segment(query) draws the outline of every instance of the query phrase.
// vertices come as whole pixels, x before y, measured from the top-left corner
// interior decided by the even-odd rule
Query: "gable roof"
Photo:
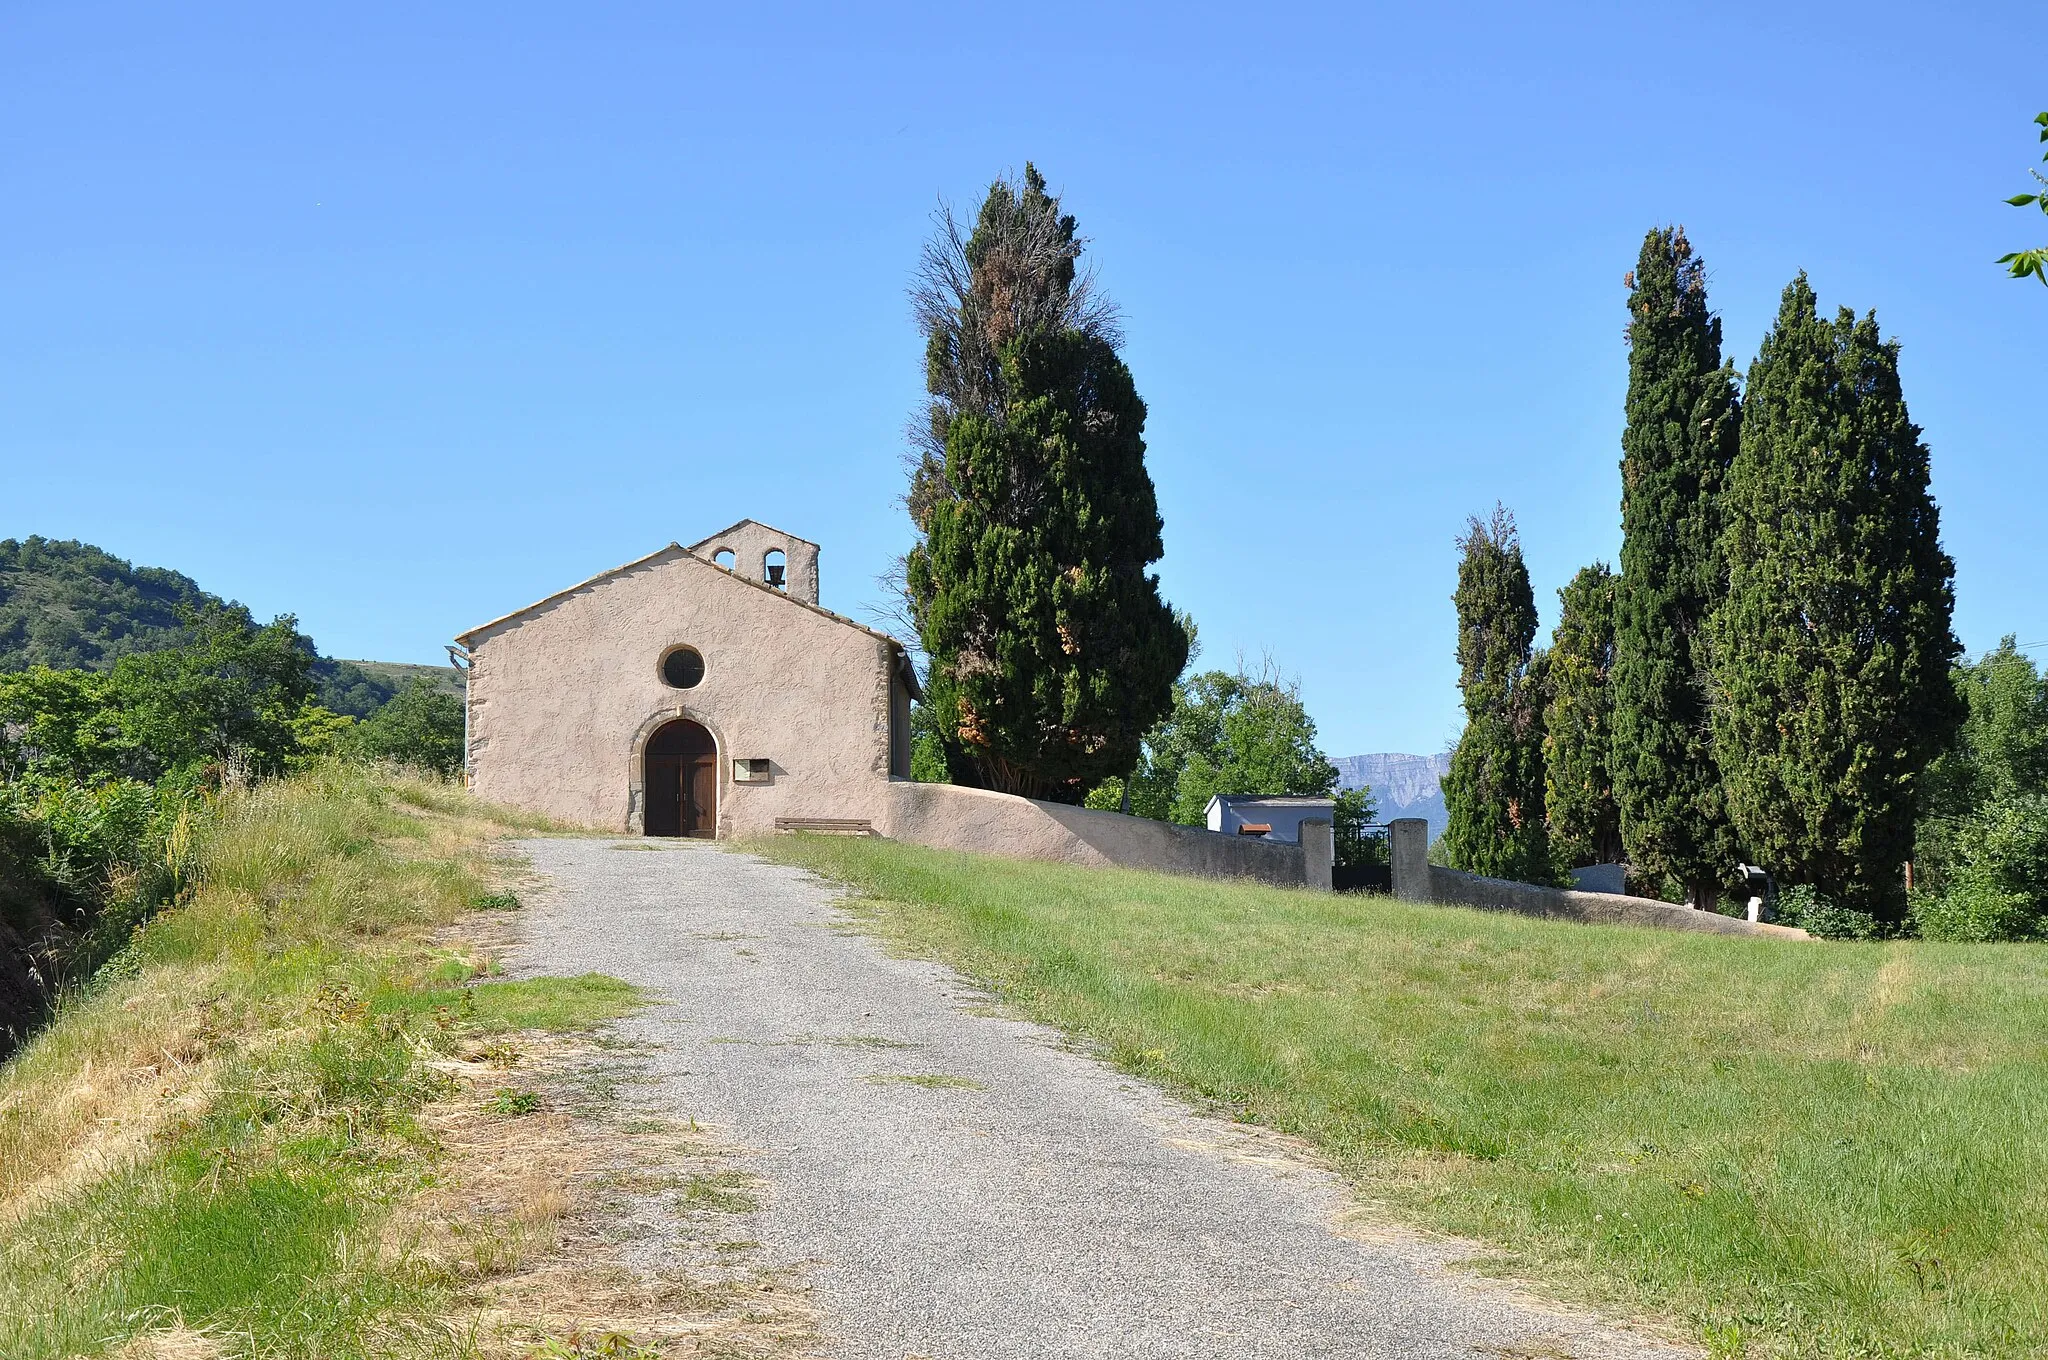
[[[732,580],[791,606],[805,610],[890,644],[904,662],[902,673],[914,698],[923,698],[913,668],[907,665],[908,650],[900,640],[822,607],[791,597],[783,591],[725,569],[672,541],[666,546],[646,555],[602,572],[514,611],[486,622],[455,636],[455,641],[467,648],[472,638],[535,613],[595,585],[663,558],[691,561]]]
[[[813,548],[822,547],[816,543],[752,518],[745,518],[690,546],[687,550],[696,554],[742,529],[751,526]]]

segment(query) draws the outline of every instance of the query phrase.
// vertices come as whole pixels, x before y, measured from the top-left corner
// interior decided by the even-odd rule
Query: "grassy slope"
[[[413,679],[423,677],[431,682],[438,691],[461,697],[465,694],[462,673],[451,666],[359,660],[343,660],[339,664],[353,666],[390,685],[395,689],[403,687]]]
[[[433,1179],[439,1149],[415,1116],[452,1090],[439,1058],[470,1029],[576,1029],[633,1007],[632,989],[604,978],[447,988],[472,968],[433,946],[428,932],[470,911],[487,886],[486,841],[526,821],[493,812],[440,785],[334,769],[228,798],[201,830],[201,887],[191,901],[158,917],[95,986],[66,1003],[49,1026],[0,1071],[0,1355],[18,1358],[107,1354],[135,1335],[201,1330],[210,1353],[328,1356],[466,1354],[471,1344],[447,1326],[458,1282],[446,1268],[382,1239],[391,1211]]]
[[[758,848],[865,889],[876,929],[911,952],[940,958],[991,984],[1029,1013],[1095,1039],[1115,1062],[1317,1143],[1365,1193],[1416,1220],[1504,1248],[1511,1265],[1620,1305],[1682,1319],[1718,1354],[2027,1356],[2048,1345],[2048,950],[2028,946],[1804,945],[1558,923],[1152,875],[1003,861],[858,839],[780,838]]]

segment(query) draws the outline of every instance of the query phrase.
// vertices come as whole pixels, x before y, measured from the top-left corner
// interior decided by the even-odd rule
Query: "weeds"
[[[748,1213],[758,1207],[758,1201],[750,1191],[754,1179],[742,1172],[720,1172],[690,1176],[686,1181],[677,1199],[683,1208],[705,1210],[723,1213]]]
[[[541,1097],[536,1092],[514,1088],[499,1088],[485,1104],[485,1108],[492,1113],[510,1116],[523,1116],[535,1113],[541,1108]]]
[[[987,1090],[985,1084],[971,1078],[939,1073],[921,1073],[917,1074],[871,1074],[865,1079],[872,1084],[905,1084],[925,1089],[946,1090]]]
[[[596,1336],[586,1336],[578,1330],[559,1340],[549,1340],[527,1353],[532,1360],[660,1360],[660,1353],[657,1349],[641,1347],[630,1335],[619,1332],[611,1332]]]

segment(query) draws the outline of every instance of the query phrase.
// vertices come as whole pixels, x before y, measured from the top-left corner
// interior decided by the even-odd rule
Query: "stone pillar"
[[[1429,834],[1427,820],[1420,818],[1401,818],[1389,823],[1389,834],[1393,897],[1400,900],[1426,903],[1431,900],[1428,857]]]
[[[1299,825],[1299,842],[1303,852],[1305,884],[1311,891],[1333,892],[1334,830],[1332,820],[1303,820]]]

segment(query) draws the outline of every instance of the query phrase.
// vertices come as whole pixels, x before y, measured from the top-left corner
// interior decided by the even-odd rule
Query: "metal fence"
[[[1367,824],[1359,828],[1359,841],[1349,855],[1340,850],[1340,862],[1333,868],[1332,885],[1336,892],[1369,892],[1392,893],[1391,827],[1386,824]]]

